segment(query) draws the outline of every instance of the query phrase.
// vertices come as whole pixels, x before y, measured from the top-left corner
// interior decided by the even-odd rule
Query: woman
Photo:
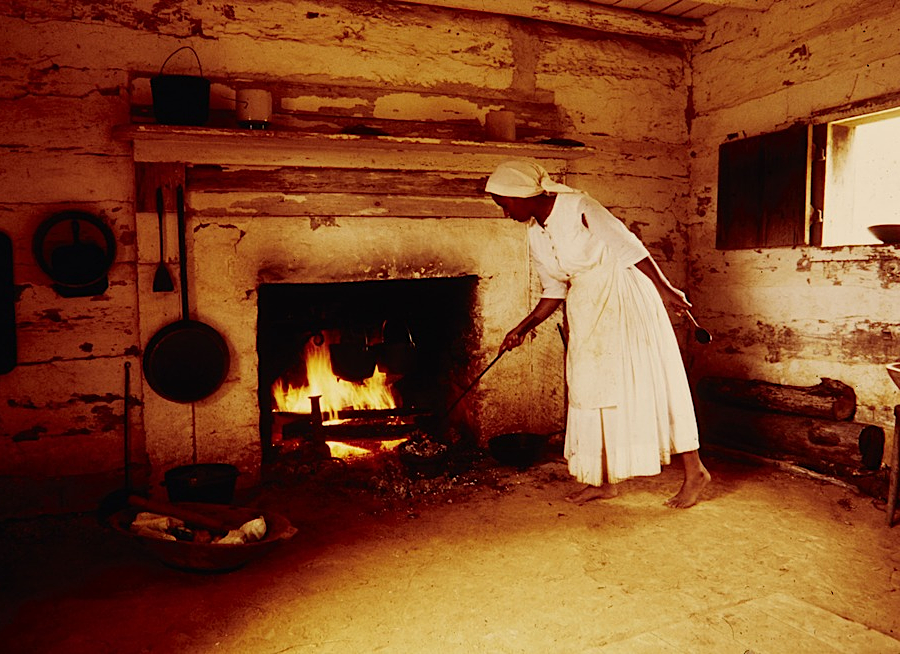
[[[578,504],[617,496],[616,483],[632,477],[654,475],[678,453],[684,464],[684,481],[678,493],[666,501],[667,506],[684,509],[695,504],[711,477],[699,458],[699,438],[690,390],[677,341],[663,301],[668,302],[679,312],[691,307],[684,294],[670,284],[639,239],[596,200],[567,186],[553,182],[543,168],[531,161],[510,161],[499,165],[489,178],[485,189],[508,217],[527,225],[532,259],[543,286],[542,297],[531,313],[504,337],[500,352],[518,347],[529,332],[550,316],[565,300],[569,331],[566,367],[569,399],[564,452],[571,474],[585,486],[566,499]]]

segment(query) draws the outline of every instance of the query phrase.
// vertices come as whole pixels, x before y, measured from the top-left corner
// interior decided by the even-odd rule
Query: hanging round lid
[[[106,275],[115,259],[116,249],[115,237],[108,225],[95,215],[79,211],[64,211],[53,215],[42,223],[35,232],[33,243],[34,256],[40,268],[58,285],[76,289],[95,287],[104,282]]]

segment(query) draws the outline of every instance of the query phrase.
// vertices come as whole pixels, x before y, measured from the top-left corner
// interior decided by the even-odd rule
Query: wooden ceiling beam
[[[523,18],[572,26],[600,32],[674,41],[698,41],[703,37],[702,21],[607,7],[580,0],[401,0],[404,3]],[[735,2],[748,2],[751,0],[735,0]]]
[[[696,0],[703,4],[711,5],[723,8],[745,9],[747,10],[764,11],[770,8],[775,0]]]

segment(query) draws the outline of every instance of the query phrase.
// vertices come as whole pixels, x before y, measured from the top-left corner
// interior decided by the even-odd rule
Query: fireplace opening
[[[272,463],[288,452],[310,458],[348,458],[397,446],[415,432],[420,421],[441,413],[447,405],[449,393],[465,378],[479,328],[475,316],[477,276],[325,283],[267,283],[259,286],[257,344],[259,379],[260,430],[264,463]]]

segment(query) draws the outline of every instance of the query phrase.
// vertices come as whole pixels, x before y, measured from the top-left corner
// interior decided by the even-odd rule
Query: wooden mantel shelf
[[[564,166],[565,162],[591,155],[595,150],[590,147],[517,142],[478,142],[406,137],[364,136],[341,134],[316,134],[304,132],[250,130],[144,124],[132,124],[115,127],[112,134],[116,140],[133,142],[135,162],[181,162],[189,164],[288,166],[388,167],[399,169],[436,165],[444,167],[451,161],[458,160],[454,167],[488,169],[499,160],[514,158],[529,158],[553,161]]]

